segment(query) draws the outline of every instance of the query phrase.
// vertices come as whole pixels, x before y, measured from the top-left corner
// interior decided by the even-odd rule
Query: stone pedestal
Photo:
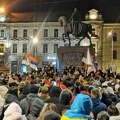
[[[64,46],[66,47],[62,47],[58,48],[58,52],[57,53],[62,65],[63,66],[67,66],[74,65],[72,66],[82,65],[83,61],[82,63],[82,59],[85,53],[87,54],[87,50],[88,46],[87,47],[85,46],[80,46],[76,47],[78,46],[74,46],[68,47],[70,46]],[[95,50],[92,48],[90,48],[90,52],[92,56],[93,55],[94,57],[95,53]]]

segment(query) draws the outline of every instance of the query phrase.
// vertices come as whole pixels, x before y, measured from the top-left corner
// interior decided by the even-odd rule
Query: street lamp
[[[33,42],[35,49],[35,57],[36,59],[37,51],[37,46],[38,40],[35,36],[35,38],[33,38]]]
[[[111,38],[111,45],[112,47],[111,50],[112,48],[111,55],[112,53],[111,58],[111,63],[113,60],[113,32],[109,32],[108,34]]]
[[[5,13],[5,8],[4,7],[0,7],[0,13],[3,13],[1,14]]]

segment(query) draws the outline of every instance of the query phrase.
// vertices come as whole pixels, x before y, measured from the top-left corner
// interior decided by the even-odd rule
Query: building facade
[[[34,56],[39,59],[39,67],[44,66],[52,63],[53,65],[56,60],[56,56],[57,48],[68,45],[68,41],[64,43],[62,39],[62,33],[64,33],[64,31],[63,27],[60,27],[60,23],[56,21],[57,22],[33,22],[30,20],[25,21],[23,17],[23,21],[21,20],[13,19],[14,16],[8,17],[10,16],[5,16],[7,17],[6,19],[0,18],[0,66],[7,66],[10,70],[15,71],[20,71],[20,69],[22,58],[25,53],[28,53]],[[120,71],[119,64],[119,60],[120,58],[118,52],[119,54],[120,49],[119,44],[120,40],[120,24],[110,23],[104,23],[102,16],[97,10],[93,9],[86,14],[84,23],[90,23],[92,26],[92,33],[91,37],[93,45],[95,49],[95,52],[96,60],[98,63],[100,69],[106,70],[110,65],[115,66],[117,66],[117,71]],[[74,47],[77,42],[77,40],[75,40],[74,36],[71,35],[72,45]],[[81,46],[87,45],[89,44],[87,39],[85,39],[81,42]]]

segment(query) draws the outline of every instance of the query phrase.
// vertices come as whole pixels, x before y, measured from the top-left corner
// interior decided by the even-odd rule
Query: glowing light
[[[52,65],[56,65],[56,62],[52,62]]]
[[[8,48],[12,45],[11,44],[7,42],[8,43],[5,43],[6,48]]]
[[[35,44],[39,41],[38,40],[37,38],[33,38],[33,44]]]
[[[0,7],[0,13],[4,13],[5,12],[5,8],[4,7]]]
[[[57,57],[47,56],[47,60],[55,60],[56,58]]]
[[[108,33],[108,36],[111,36],[112,35],[112,31]]]

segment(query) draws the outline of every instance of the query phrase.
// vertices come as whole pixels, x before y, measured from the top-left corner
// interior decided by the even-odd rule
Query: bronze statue
[[[91,24],[88,24],[80,22],[80,24],[77,22],[78,23],[74,22],[70,22],[72,23],[69,22],[67,22],[67,20],[65,16],[61,16],[61,18],[60,16],[58,20],[60,23],[60,25],[64,27],[64,33],[62,35],[64,43],[66,40],[65,41],[65,36],[68,38],[69,42],[69,46],[71,46],[71,40],[69,35],[72,34],[74,34],[72,35],[79,39],[78,46],[80,46],[80,42],[86,37],[88,38],[90,42],[90,46],[92,46],[91,37],[90,35],[92,34],[92,28]],[[71,26],[71,23],[73,24]],[[76,26],[75,27],[75,28],[72,27]]]
[[[79,24],[81,23],[80,16],[80,15],[77,8],[74,8],[74,11],[71,16],[69,20],[71,24],[72,30],[72,35],[76,37],[78,37],[78,33],[79,34],[81,30],[81,26]]]

